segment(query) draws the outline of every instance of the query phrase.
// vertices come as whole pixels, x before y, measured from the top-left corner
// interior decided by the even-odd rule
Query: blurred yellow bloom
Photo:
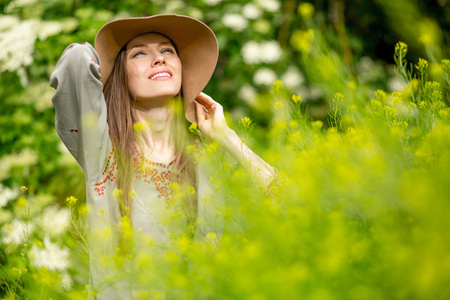
[[[302,103],[303,101],[301,96],[299,95],[297,95],[293,94],[291,99],[293,99],[291,100],[295,103]]]
[[[66,198],[66,205],[69,207],[73,207],[77,202],[77,198],[74,197],[74,196],[70,196]]]
[[[119,196],[123,195],[123,191],[120,189],[114,189],[113,191],[113,195],[118,196]]]
[[[399,41],[401,42],[398,42],[395,46],[395,51],[397,52],[401,52],[405,54],[406,54],[407,50],[408,52],[408,47],[406,43]]]
[[[315,33],[313,29],[309,29],[305,31],[303,30],[296,30],[292,35],[290,41],[292,46],[297,50],[301,52],[306,54],[310,52],[311,44],[314,39],[314,35]]]
[[[145,129],[145,125],[144,124],[140,122],[137,122],[133,124],[133,129],[137,132],[139,132]]]
[[[239,126],[243,128],[244,129],[250,129],[250,128],[252,121],[249,117],[243,117],[239,122]]]
[[[178,248],[179,248],[181,252],[186,253],[190,249],[191,245],[191,240],[186,236],[184,235],[180,237],[180,238],[177,242]]]
[[[281,101],[277,101],[279,102],[276,102],[274,106],[275,110],[277,110],[283,107],[283,103]]]
[[[323,125],[323,122],[319,120],[315,120],[317,121],[312,122],[312,124],[311,124],[313,128],[314,129],[318,130],[322,129]]]
[[[441,65],[436,63],[432,63],[430,66],[429,70],[429,74],[431,78],[431,79],[436,80],[440,80],[444,74],[443,75],[444,70],[442,66]]]
[[[195,122],[193,123],[189,126],[189,131],[192,133],[197,133],[198,131],[197,123]]]
[[[429,64],[428,61],[422,58],[419,58],[418,64],[416,65],[416,69],[420,70],[424,70],[423,71],[427,69]]]
[[[28,202],[27,201],[24,197],[19,197],[16,203],[18,207],[19,206],[23,207],[27,206]]]
[[[315,10],[313,5],[312,4],[308,2],[303,2],[305,3],[301,3],[298,7],[298,14],[304,18],[306,19],[310,19],[314,14]]]

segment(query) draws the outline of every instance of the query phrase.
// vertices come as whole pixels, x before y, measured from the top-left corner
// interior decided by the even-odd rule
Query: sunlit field
[[[447,49],[449,33],[442,29],[441,18],[432,19],[415,1],[378,1],[370,7],[359,7],[364,15],[376,8],[390,23],[391,37],[397,38],[385,51],[392,61],[369,56],[362,50],[371,37],[359,36],[346,27],[343,1],[336,1],[336,7],[304,2],[268,0],[241,2],[213,0],[143,4],[137,1],[95,3],[19,1],[1,3],[0,28],[1,111],[0,186],[0,297],[4,299],[84,299],[115,287],[124,299],[238,299],[257,300],[280,299],[450,299],[450,293],[450,200],[450,62]],[[279,171],[277,177],[268,185],[262,184],[216,145],[207,140],[191,124],[192,144],[189,149],[201,169],[209,186],[206,193],[197,195],[202,208],[195,224],[173,232],[166,247],[156,247],[151,237],[130,226],[130,219],[123,217],[119,228],[106,228],[88,235],[87,213],[95,213],[85,203],[84,175],[56,135],[49,77],[64,47],[73,42],[93,41],[97,30],[106,22],[116,17],[138,16],[169,12],[190,15],[206,22],[217,33],[221,54],[216,72],[206,91],[224,106],[228,123],[253,150]],[[184,220],[181,204],[187,193],[198,193],[192,187],[187,189],[173,184],[173,204],[164,212],[167,225],[176,228]],[[118,243],[112,254],[97,253],[97,264],[105,275],[100,285],[89,286],[89,251],[118,238]],[[338,15],[335,23],[330,16],[333,12]],[[445,2],[440,9],[450,12]],[[120,200],[121,190],[114,194]]]

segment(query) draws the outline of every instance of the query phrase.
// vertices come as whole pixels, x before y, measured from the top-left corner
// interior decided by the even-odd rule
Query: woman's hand
[[[209,96],[204,93],[200,93],[200,95],[195,99],[199,102],[194,101],[195,106],[197,113],[198,127],[204,135],[222,145],[226,142],[228,135],[235,133],[227,126],[223,111],[223,107],[219,103],[215,101]]]

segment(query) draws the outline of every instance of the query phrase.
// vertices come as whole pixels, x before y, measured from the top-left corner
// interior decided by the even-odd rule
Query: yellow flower
[[[294,33],[292,34],[290,42],[291,42],[292,46],[301,52],[308,53],[310,52],[311,44],[314,38],[314,30],[310,29],[306,30],[308,31],[298,30],[294,31]]]
[[[421,70],[425,70],[427,69],[429,64],[427,60],[420,58],[419,57],[419,61],[417,65],[416,66],[417,69],[423,71]]]
[[[443,68],[445,72],[449,73],[450,71],[450,60],[448,59],[443,59],[441,62]]]
[[[74,197],[74,196],[70,196],[66,198],[66,203],[68,207],[73,207],[77,202],[77,198]]]
[[[137,122],[133,124],[133,129],[138,132],[139,132],[145,129],[145,125],[144,124],[140,122]]]
[[[291,99],[292,99],[293,102],[297,104],[298,103],[302,103],[303,101],[300,95],[297,95],[293,94]]]
[[[192,134],[197,134],[198,132],[197,122],[196,124],[195,122],[193,123],[189,126],[189,132],[194,133]]]
[[[24,207],[27,206],[27,200],[23,197],[19,197],[17,201],[17,205],[20,206]]]
[[[206,238],[209,240],[213,240],[217,238],[217,237],[216,233],[212,232],[208,232],[206,235]]]
[[[274,81],[272,86],[271,89],[271,93],[277,95],[279,95],[282,90],[283,90],[284,86],[282,81],[281,80],[278,80]]]
[[[279,102],[276,102],[274,108],[275,106],[275,110],[277,110],[283,107],[283,103],[281,101],[277,101]]]
[[[249,117],[243,117],[245,118],[241,118],[241,120],[239,122],[239,126],[245,129],[246,129],[250,128],[252,121]]]
[[[315,10],[313,5],[311,3],[305,2],[306,3],[301,3],[298,8],[298,14],[304,18],[307,19],[311,18],[314,14]]]
[[[399,42],[395,45],[395,49],[396,53],[398,51],[405,53],[407,52],[408,47],[406,43],[399,41],[401,42]]]
[[[187,194],[193,194],[191,195],[195,194],[195,190],[190,184],[187,189],[187,193],[186,191]]]
[[[113,191],[113,195],[118,196],[123,194],[123,191],[120,189],[116,189],[114,190]]]

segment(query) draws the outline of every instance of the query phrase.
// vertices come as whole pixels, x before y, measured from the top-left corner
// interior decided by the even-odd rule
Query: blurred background
[[[76,225],[84,222],[74,218],[85,215],[83,174],[58,137],[54,125],[54,111],[51,100],[54,91],[49,85],[49,78],[62,52],[71,43],[93,42],[97,31],[112,19],[167,13],[183,14],[202,20],[216,33],[220,49],[219,64],[205,91],[224,106],[228,124],[242,135],[253,149],[289,179],[273,188],[273,194],[252,188],[246,175],[211,162],[217,178],[226,177],[221,193],[230,200],[231,214],[245,224],[223,240],[222,252],[215,256],[203,248],[192,251],[183,239],[179,251],[193,253],[190,258],[199,274],[187,290],[181,283],[184,270],[167,279],[171,289],[175,286],[195,296],[178,299],[287,299],[296,293],[309,299],[448,299],[450,266],[448,233],[450,142],[450,60],[450,4],[448,0],[319,0],[315,1],[281,0],[230,1],[224,0],[122,0],[0,0],[0,296],[13,299],[46,293],[54,299],[85,299],[88,289],[88,252]],[[205,272],[212,276],[211,282],[202,282]],[[63,294],[73,286],[74,296]]]

